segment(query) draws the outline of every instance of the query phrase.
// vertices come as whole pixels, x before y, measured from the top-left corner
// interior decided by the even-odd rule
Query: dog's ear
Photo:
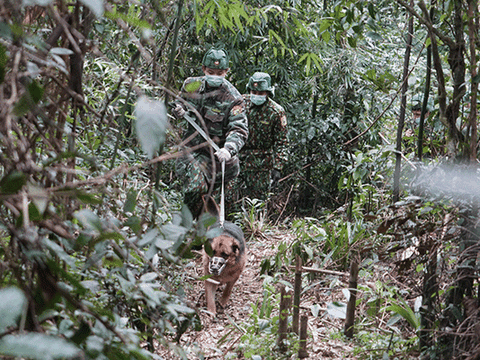
[[[219,209],[215,201],[212,196],[207,195],[203,195],[202,198],[204,204],[204,208],[206,212],[213,216],[217,218],[219,217]]]

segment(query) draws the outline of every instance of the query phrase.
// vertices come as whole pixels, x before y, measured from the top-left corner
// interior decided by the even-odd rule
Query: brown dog
[[[204,197],[204,202],[206,211],[217,219],[217,222],[209,228],[207,234],[214,234],[214,237],[208,239],[212,249],[213,255],[211,258],[204,249],[203,255],[204,275],[213,275],[205,281],[205,290],[207,306],[207,310],[215,316],[216,315],[215,294],[217,287],[217,283],[226,285],[219,303],[224,308],[231,294],[234,285],[238,279],[244,268],[246,260],[246,253],[245,242],[242,230],[236,225],[230,222],[226,221],[221,228],[218,220],[219,211],[215,201],[210,197]],[[218,283],[208,281],[211,279]]]

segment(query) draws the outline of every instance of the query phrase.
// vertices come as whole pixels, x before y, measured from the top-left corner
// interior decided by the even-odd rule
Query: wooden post
[[[282,286],[281,289],[280,314],[279,312],[279,326],[277,344],[281,352],[286,352],[287,346],[285,341],[287,337],[288,327],[288,319],[289,311],[291,296],[286,294],[286,290],[284,286]]]
[[[295,274],[294,287],[293,310],[293,318],[292,325],[293,329],[292,329],[294,333],[299,334],[299,324],[300,302],[302,288],[301,284],[302,280],[302,261],[299,255],[296,255],[296,265]]]
[[[358,265],[356,261],[351,262],[350,270],[349,289],[350,295],[347,307],[344,332],[346,337],[351,338],[353,337],[355,314],[356,298],[357,288],[358,270]]]
[[[298,356],[300,359],[309,357],[308,356],[307,347],[307,334],[308,316],[306,315],[302,315],[301,317],[299,341],[300,345],[298,353]]]

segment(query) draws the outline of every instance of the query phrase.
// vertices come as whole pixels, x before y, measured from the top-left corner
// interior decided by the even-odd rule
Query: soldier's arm
[[[224,146],[230,153],[233,156],[237,155],[246,142],[247,141],[249,132],[248,127],[248,122],[246,114],[244,101],[242,96],[234,101],[228,115],[227,124],[227,129],[225,145]]]

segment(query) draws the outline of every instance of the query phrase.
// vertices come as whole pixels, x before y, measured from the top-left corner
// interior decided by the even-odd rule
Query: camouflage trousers
[[[193,152],[177,160],[175,168],[177,176],[182,180],[182,187],[184,202],[189,208],[194,217],[198,217],[203,207],[202,196],[207,193],[213,180],[214,182],[214,191],[221,187],[222,179],[222,172],[221,165],[215,157],[215,171],[211,156],[203,153]],[[237,177],[240,171],[239,160],[236,156],[225,163],[225,168],[224,181],[225,187],[229,182]]]
[[[249,169],[247,170],[243,169],[239,176],[229,183],[226,192],[226,214],[230,214],[241,210],[241,200],[246,197],[253,199],[268,200],[270,192],[272,191],[271,186],[271,171],[268,169]]]

